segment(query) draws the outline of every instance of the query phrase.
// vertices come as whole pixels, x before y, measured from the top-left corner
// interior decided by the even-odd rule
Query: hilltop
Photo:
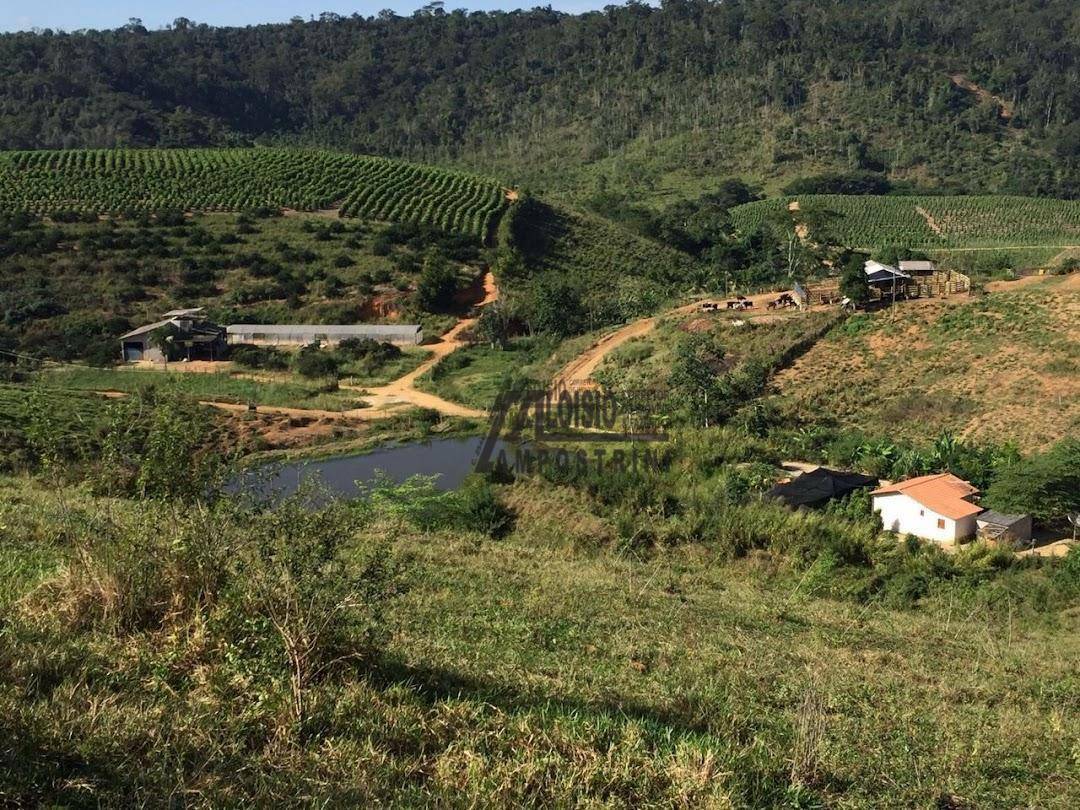
[[[652,201],[695,196],[728,176],[744,176],[774,192],[792,177],[833,169],[861,169],[956,192],[1076,196],[1080,172],[1080,97],[1059,90],[1080,83],[1078,51],[1060,32],[1075,30],[1077,9],[1071,0],[971,0],[928,6],[921,0],[844,0],[835,3],[683,0],[656,8],[640,3],[572,16],[542,8],[510,13],[424,10],[404,19],[388,12],[369,18],[322,14],[318,20],[227,30],[179,18],[168,30],[148,31],[137,21],[115,30],[0,36],[0,63],[13,67],[0,93],[0,148],[311,144],[469,167],[573,202],[601,187],[623,188]]]

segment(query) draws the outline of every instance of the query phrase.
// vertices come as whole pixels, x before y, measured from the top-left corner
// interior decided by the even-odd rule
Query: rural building
[[[766,497],[777,500],[792,508],[807,507],[820,505],[832,499],[842,497],[856,490],[876,485],[877,479],[862,474],[840,471],[820,467],[811,471],[799,475],[790,481],[777,484],[766,493]]]
[[[932,276],[937,270],[935,263],[928,260],[901,260],[899,263],[899,270],[909,276],[914,278],[922,276]]]
[[[902,260],[897,267],[868,259],[864,265],[867,283],[870,288],[872,300],[891,300],[895,298],[940,297],[966,292],[971,288],[969,276],[950,270],[939,270],[934,262],[926,260]]]
[[[1010,515],[990,510],[986,510],[976,518],[978,538],[1008,545],[1021,545],[1029,543],[1032,537],[1032,519],[1030,515]]]
[[[172,310],[163,314],[163,320],[134,329],[120,337],[122,358],[126,363],[142,360],[161,361],[165,359],[161,348],[159,336],[164,334],[173,349],[172,354],[191,360],[196,359],[214,360],[220,356],[225,346],[225,329],[203,317],[201,308]]]
[[[895,267],[872,260],[867,260],[864,265],[865,278],[870,291],[870,300],[895,300],[899,298],[907,298],[909,294],[909,286],[912,279],[908,274]]]
[[[419,345],[423,340],[421,325],[373,325],[369,324],[347,325],[236,324],[226,327],[228,344],[285,345],[308,345],[314,343],[333,346],[348,338],[367,338],[396,345]]]
[[[972,501],[979,491],[969,483],[949,473],[942,473],[914,478],[878,488],[871,493],[874,511],[880,514],[884,528],[890,531],[913,535],[938,542],[951,543],[971,537],[976,533],[976,516],[984,510]]]

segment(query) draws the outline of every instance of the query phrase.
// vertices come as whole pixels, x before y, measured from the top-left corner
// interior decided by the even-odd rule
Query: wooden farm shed
[[[1009,545],[1022,545],[1030,542],[1032,535],[1032,519],[1030,515],[1011,515],[991,510],[987,510],[976,517],[977,532],[978,538]]]

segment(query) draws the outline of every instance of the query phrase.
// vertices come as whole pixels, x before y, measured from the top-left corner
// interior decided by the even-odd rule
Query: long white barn
[[[324,345],[335,345],[348,338],[366,338],[398,345],[419,345],[423,339],[421,325],[380,324],[333,325],[288,324],[233,324],[226,327],[228,344],[285,345],[306,345],[317,342]]]

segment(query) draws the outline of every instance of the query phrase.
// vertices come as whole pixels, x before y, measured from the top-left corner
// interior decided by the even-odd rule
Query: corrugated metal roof
[[[990,510],[987,510],[976,518],[978,522],[1007,528],[1027,519],[1028,515],[1011,515]]]
[[[226,327],[228,334],[241,334],[256,333],[268,335],[289,335],[304,334],[361,336],[370,335],[417,335],[421,330],[421,326],[414,324],[403,325],[389,324],[325,325],[303,324],[231,324]]]
[[[931,272],[935,270],[935,266],[934,262],[927,260],[903,260],[898,263],[901,271],[920,271]]]
[[[910,278],[904,273],[896,267],[878,262],[874,260],[867,260],[864,264],[864,271],[869,280],[877,281],[886,278],[894,277],[901,278]]]
[[[137,328],[127,333],[123,334],[120,338],[121,340],[137,336],[151,332],[169,324],[173,321],[172,317],[167,319]]]
[[[767,496],[777,499],[793,507],[820,503],[836,497],[840,497],[857,489],[872,486],[877,482],[875,478],[857,473],[839,471],[820,467],[815,470],[802,474],[790,481],[777,484],[768,491]]]
[[[203,312],[204,308],[202,307],[197,307],[193,308],[186,308],[176,309],[163,313],[163,317],[167,318],[194,315]]]

